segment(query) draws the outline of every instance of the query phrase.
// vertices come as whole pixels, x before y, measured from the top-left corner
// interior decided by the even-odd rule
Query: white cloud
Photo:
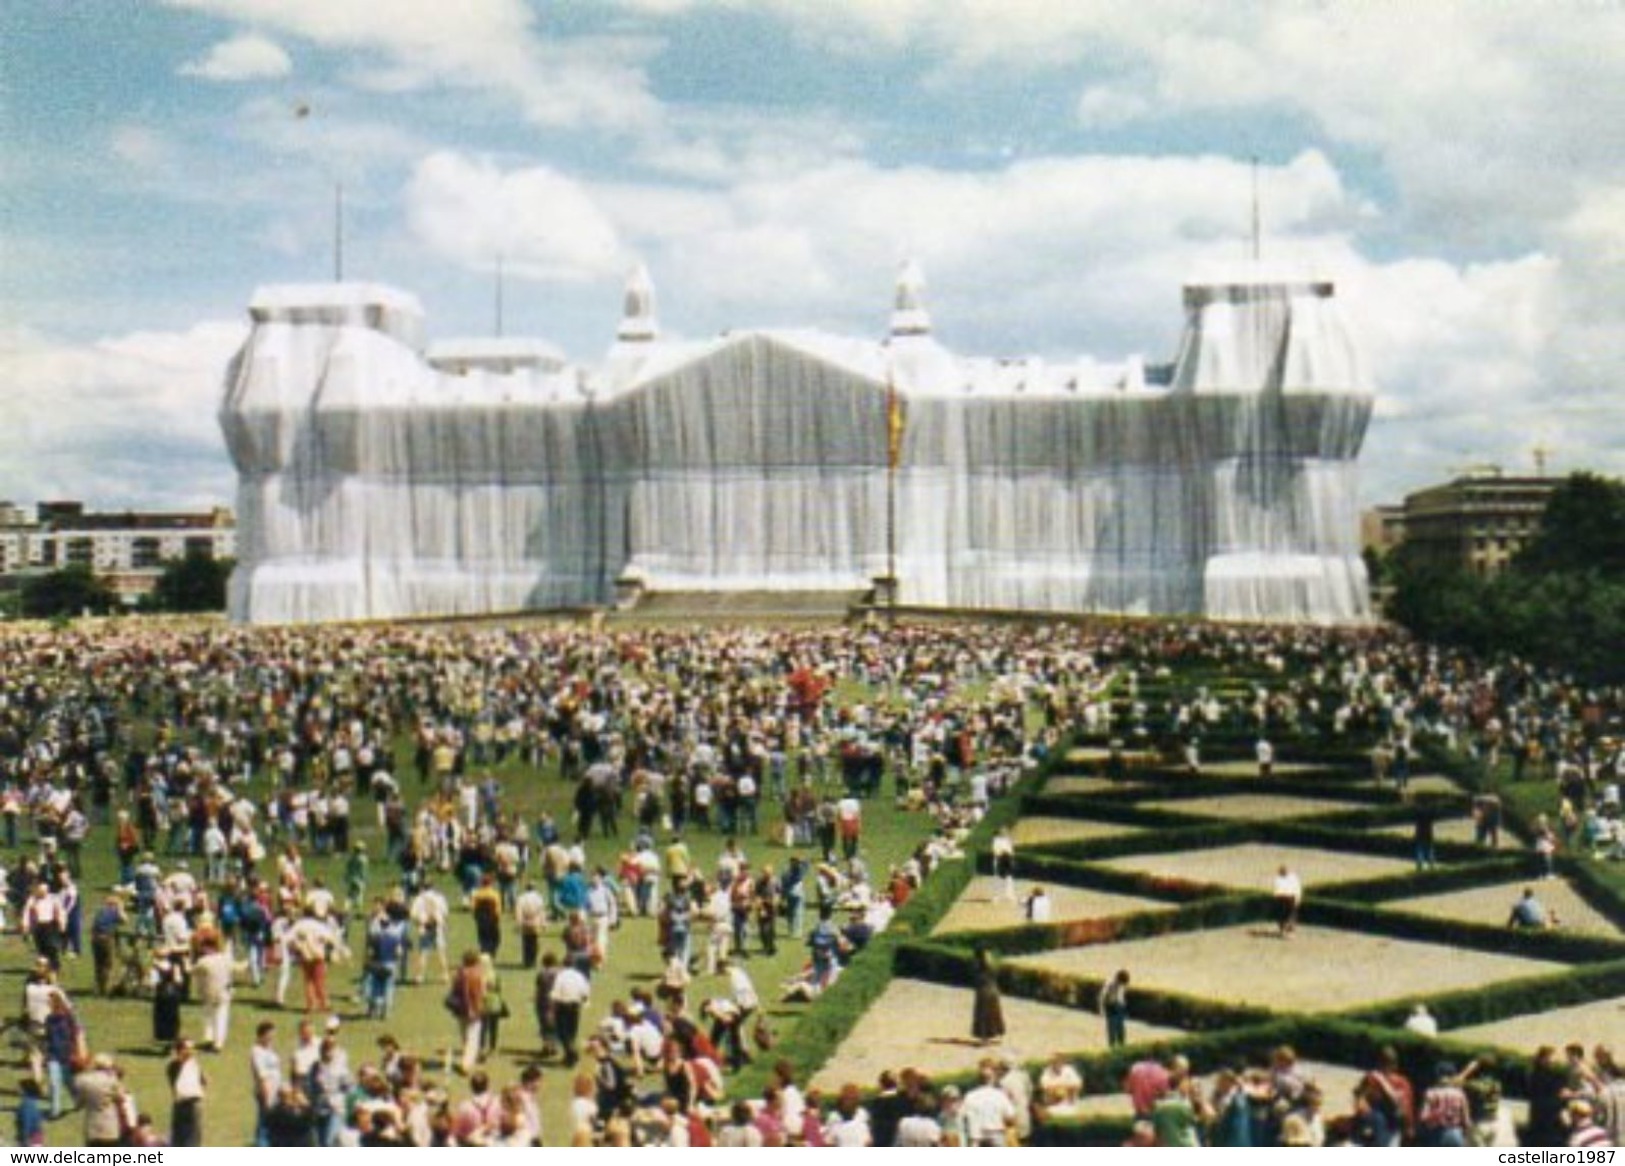
[[[938,324],[949,344],[1049,347],[1102,341],[1127,324],[1139,345],[1173,333],[1179,283],[1198,263],[1233,262],[1245,255],[1251,173],[1247,164],[1224,158],[1090,157],[1033,158],[993,171],[949,171],[924,167],[886,168],[849,158],[774,177],[749,176],[714,194],[658,188],[613,188],[598,198],[630,245],[649,256],[657,274],[678,273],[673,290],[703,282],[701,329],[762,320],[876,328],[883,320],[894,265],[906,255],[922,261],[939,301]],[[1270,171],[1272,227],[1283,236],[1322,233],[1357,211],[1327,159],[1312,151]]]
[[[292,62],[286,51],[274,41],[256,34],[244,34],[214,45],[205,56],[182,66],[179,73],[214,81],[231,82],[281,78],[292,72]]]
[[[540,166],[505,173],[491,162],[442,151],[429,156],[418,165],[406,192],[406,209],[411,230],[426,247],[467,269],[489,270],[501,254],[510,273],[539,279],[567,281],[601,278],[620,271],[628,261],[614,226],[582,186],[559,172]]]
[[[113,127],[109,140],[109,149],[116,159],[138,171],[149,171],[167,165],[173,157],[174,151],[173,145],[167,137],[147,125],[123,124]]]
[[[179,506],[222,502],[230,497],[233,480],[216,419],[226,365],[246,335],[243,323],[211,320],[179,333],[137,332],[77,345],[25,328],[0,329],[0,377],[13,388],[6,426],[0,426],[0,496],[20,500],[74,496],[100,505]]]
[[[1075,108],[1082,125],[1101,130],[1140,120],[1179,121],[1216,113],[1292,115],[1317,125],[1328,143],[1351,145],[1375,155],[1400,190],[1399,224],[1415,237],[1515,253],[1572,211],[1584,189],[1625,182],[1625,160],[1610,129],[1625,120],[1625,23],[1610,5],[1549,6],[1463,3],[1290,5],[1209,3],[1197,0],[1136,4],[1107,0],[757,0],[821,50],[859,56],[899,55],[930,61],[955,84],[979,70],[1030,71],[1041,81],[1049,70],[1089,68]]]
[[[635,147],[634,160],[642,166],[661,174],[714,186],[735,185],[744,180],[772,177],[825,166],[836,160],[862,157],[866,144],[861,132],[828,111],[783,111],[705,108],[673,110],[659,132],[642,136]]]
[[[422,90],[441,86],[494,93],[517,101],[524,117],[540,125],[564,127],[599,126],[627,128],[650,124],[659,114],[642,67],[651,47],[646,42],[624,38],[548,39],[539,30],[535,12],[521,0],[394,0],[390,3],[335,3],[330,0],[164,0],[168,4],[274,30],[330,51],[358,54],[351,64],[353,79],[381,91]]]
[[[1151,111],[1150,103],[1143,96],[1110,86],[1097,85],[1087,88],[1080,97],[1077,111],[1079,121],[1088,128],[1113,128],[1142,118]]]

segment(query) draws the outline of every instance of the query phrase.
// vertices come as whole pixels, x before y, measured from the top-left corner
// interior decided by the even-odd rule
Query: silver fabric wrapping
[[[1341,623],[1370,617],[1357,533],[1357,457],[1371,411],[1371,389],[1329,284],[1241,283],[1186,288],[1186,327],[1175,363],[1150,388],[1134,363],[1111,375],[1046,364],[959,359],[922,334],[873,343],[808,332],[744,332],[701,343],[621,342],[593,372],[543,360],[528,367],[422,357],[422,315],[410,297],[379,287],[265,289],[251,305],[252,333],[229,370],[220,421],[239,476],[239,555],[229,603],[234,620],[275,623],[482,613],[606,604],[626,577],[655,590],[861,590],[888,569],[888,493],[895,491],[895,561],[903,604],[975,609],[1201,615],[1228,619]],[[905,419],[898,467],[888,470],[888,397],[895,390]]]

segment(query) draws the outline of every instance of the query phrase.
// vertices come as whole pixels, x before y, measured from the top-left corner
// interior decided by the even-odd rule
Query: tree
[[[1515,562],[1513,569],[1489,580],[1461,569],[1419,563],[1401,547],[1389,560],[1395,589],[1386,610],[1390,617],[1424,639],[1466,648],[1484,655],[1510,653],[1592,681],[1612,682],[1625,678],[1625,583],[1625,483],[1588,474],[1574,474],[1553,492],[1539,536]]]
[[[171,612],[204,612],[225,610],[227,584],[233,565],[231,560],[216,559],[203,552],[189,551],[183,558],[167,562],[146,605],[151,610]]]
[[[104,582],[97,578],[88,564],[71,564],[59,570],[27,579],[21,588],[21,614],[27,618],[51,618],[59,616],[77,616],[84,612],[102,614],[118,609],[118,597]]]
[[[1543,515],[1540,531],[1514,562],[1515,570],[1530,575],[1580,571],[1625,572],[1625,482],[1587,473],[1574,473],[1552,492]]]

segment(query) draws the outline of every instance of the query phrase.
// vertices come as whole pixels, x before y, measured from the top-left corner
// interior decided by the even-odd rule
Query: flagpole
[[[888,361],[886,413],[887,461],[887,515],[886,522],[888,598],[889,617],[895,620],[898,603],[898,585],[896,559],[897,511],[897,473],[900,456],[901,433],[899,405],[894,372]]]
[[[344,252],[344,209],[343,186],[342,181],[336,181],[334,188],[334,237],[333,242],[334,276],[335,282],[343,282]]]

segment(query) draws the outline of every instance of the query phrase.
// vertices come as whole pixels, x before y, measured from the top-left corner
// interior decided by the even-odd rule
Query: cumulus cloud
[[[504,172],[492,162],[442,150],[423,159],[414,172],[405,194],[409,225],[416,238],[439,255],[469,269],[488,270],[501,255],[509,272],[534,278],[569,282],[603,277],[623,269],[627,260],[614,226],[581,184],[545,165]]]
[[[207,13],[303,40],[321,49],[352,54],[351,75],[358,82],[383,91],[418,90],[440,86],[493,93],[517,101],[524,116],[536,124],[561,127],[602,126],[625,128],[648,124],[659,115],[642,66],[651,48],[646,42],[625,37],[547,38],[539,28],[534,10],[521,0],[466,0],[452,5],[441,0],[394,0],[390,4],[334,3],[330,0],[164,0],[171,6]]]
[[[1079,99],[1077,111],[1079,120],[1084,126],[1092,128],[1113,128],[1145,117],[1152,110],[1149,101],[1141,95],[1110,86],[1096,85],[1086,89]]]
[[[117,160],[137,170],[148,171],[169,163],[174,155],[173,145],[166,137],[148,126],[133,124],[124,124],[113,127],[109,139],[109,149]]]
[[[244,34],[214,45],[203,57],[185,64],[179,69],[182,75],[199,77],[211,81],[232,82],[280,78],[292,72],[292,62],[286,51],[275,42],[257,34]]]
[[[56,497],[77,497],[97,505],[178,507],[218,503],[232,496],[232,475],[216,420],[226,364],[245,336],[244,324],[210,320],[182,332],[136,332],[85,343],[70,342],[24,327],[0,329],[0,368],[12,390],[6,425],[0,427],[0,496],[22,501]]]
[[[1172,343],[1179,281],[1200,267],[1239,260],[1246,254],[1251,170],[1233,159],[1084,156],[1026,159],[997,170],[959,171],[927,167],[886,167],[844,158],[799,173],[749,177],[712,192],[658,188],[616,188],[599,199],[629,243],[688,288],[703,284],[703,328],[748,322],[813,323],[872,330],[884,320],[892,273],[902,257],[920,259],[933,285],[939,326],[948,342],[1002,351],[1084,345]],[[1324,156],[1310,150],[1270,172],[1272,221],[1283,235],[1312,236],[1346,220],[1359,209]]]
[[[1404,196],[1396,210],[1414,236],[1514,251],[1528,243],[1531,227],[1568,215],[1586,187],[1625,181],[1625,161],[1608,129],[1625,119],[1625,88],[1616,81],[1625,62],[1625,25],[1609,7],[1473,4],[1300,6],[1208,3],[1194,0],[1135,5],[1105,0],[824,0],[758,0],[823,51],[869,56],[906,54],[931,60],[962,82],[967,70],[1057,70],[1089,65],[1089,79],[1077,98],[1077,116],[1087,128],[1110,129],[1134,121],[1181,122],[1205,113],[1284,113],[1308,119],[1331,141],[1374,153]]]

